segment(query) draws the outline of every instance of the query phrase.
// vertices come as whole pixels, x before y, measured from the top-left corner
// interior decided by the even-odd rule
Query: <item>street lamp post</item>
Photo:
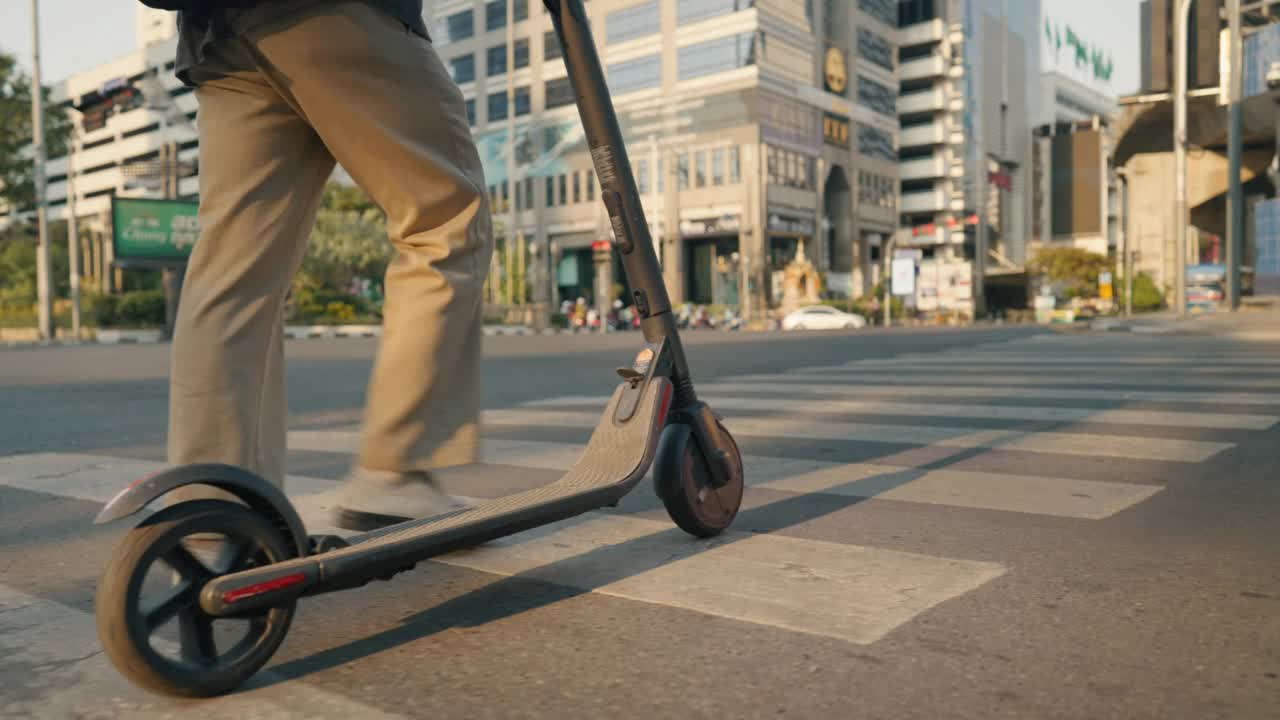
[[[41,339],[52,342],[54,335],[50,249],[47,224],[46,171],[46,150],[44,140],[44,121],[40,56],[40,41],[38,17],[38,0],[31,0],[32,17],[33,59],[31,93],[33,159],[34,165],[34,188],[38,230],[37,268],[38,319]]]
[[[1242,144],[1242,112],[1241,103],[1243,75],[1240,6],[1240,0],[1226,0],[1230,33],[1230,78],[1220,80],[1228,83],[1226,95],[1229,110],[1228,143],[1229,166],[1228,225],[1226,256],[1228,306],[1231,311],[1238,310],[1240,303],[1240,267],[1243,257],[1243,209],[1241,166]]]
[[[1179,0],[1175,22],[1175,63],[1174,72],[1175,80],[1174,103],[1175,201],[1175,235],[1174,239],[1175,255],[1175,306],[1179,317],[1185,317],[1187,312],[1186,291],[1186,263],[1188,222],[1187,213],[1187,158],[1186,154],[1187,88],[1188,23],[1191,0]]]

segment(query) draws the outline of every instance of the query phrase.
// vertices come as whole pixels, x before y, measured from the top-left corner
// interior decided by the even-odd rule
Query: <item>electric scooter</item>
[[[146,517],[117,546],[96,592],[96,620],[103,649],[119,671],[135,684],[156,692],[187,697],[210,697],[235,690],[267,662],[286,636],[298,599],[386,580],[428,559],[616,504],[652,469],[656,491],[676,525],[696,537],[711,537],[728,528],[738,512],[744,485],[741,451],[709,406],[697,398],[582,0],[544,0],[560,43],[614,236],[613,243],[627,274],[644,341],[631,366],[617,369],[621,378],[581,458],[561,479],[549,485],[444,514],[406,522],[346,538],[307,534],[297,510],[277,487],[241,468],[217,464],[182,465],[139,480],[115,496],[95,519],[100,525],[133,515],[174,489],[193,484],[217,487],[242,502],[204,499],[172,504]],[[224,537],[215,560],[199,560],[184,541],[212,535]],[[166,580],[154,599],[143,598],[148,575],[157,566]],[[240,628],[233,643],[215,628],[230,624]],[[177,621],[177,641],[159,631]]]

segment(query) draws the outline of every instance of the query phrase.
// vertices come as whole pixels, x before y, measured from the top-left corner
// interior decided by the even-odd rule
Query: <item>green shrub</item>
[[[1155,283],[1149,274],[1143,272],[1136,275],[1133,281],[1133,297],[1132,306],[1135,311],[1144,312],[1159,310],[1164,306],[1164,294]],[[1116,303],[1122,306],[1124,301],[1125,284],[1122,277],[1116,281]]]
[[[165,295],[163,290],[140,290],[120,294],[111,324],[126,327],[149,327],[162,326],[165,321]],[[99,321],[100,325],[106,324]]]

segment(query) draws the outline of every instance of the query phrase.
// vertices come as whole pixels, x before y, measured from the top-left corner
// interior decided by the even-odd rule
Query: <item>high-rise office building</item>
[[[922,309],[973,311],[974,297],[970,279],[978,288],[996,268],[1015,269],[1024,262],[1030,227],[1030,194],[1031,127],[1039,106],[1039,0],[902,0],[899,4],[900,90],[898,113],[901,121],[900,164],[902,183],[901,225],[896,247],[917,249],[926,266],[922,267]],[[979,257],[978,246],[989,250]]]
[[[789,282],[794,296],[814,297],[822,283],[834,295],[863,295],[879,279],[883,248],[898,222],[896,3],[887,0],[589,0],[587,8],[671,294],[674,301],[739,307],[757,318],[783,304]],[[519,237],[527,255],[529,299],[554,304],[580,297],[612,301],[624,279],[618,266],[602,270],[590,246],[611,236],[558,43],[541,0],[461,0],[426,0],[431,39],[462,91],[490,186],[499,232]],[[120,110],[78,137],[76,162],[77,214],[103,217],[111,195],[153,194],[156,190],[130,179],[128,167],[155,158],[162,140],[176,141],[183,161],[195,160],[198,140],[191,125],[163,125],[157,113],[142,104]],[[197,115],[194,97],[173,78],[173,15],[139,8],[137,51],[56,84],[54,98],[67,105],[109,83],[155,75],[190,121]],[[66,158],[54,158],[49,165],[51,214],[58,217],[66,210]],[[180,181],[184,197],[198,194],[198,175]]]
[[[896,222],[895,7],[889,0],[592,0],[586,5],[628,146],[642,199],[674,301],[745,307],[754,316],[783,303],[788,266],[798,259],[810,261],[834,292],[860,295],[870,288],[881,245]],[[596,194],[596,181],[551,23],[538,0],[512,0],[514,50],[508,63],[507,0],[439,0],[432,5],[433,36],[466,99],[497,208],[506,207],[531,248],[532,298],[552,302],[594,297],[598,276],[591,244],[608,237],[609,229]],[[515,173],[506,172],[509,152],[517,156]],[[812,296],[817,289],[805,285],[801,294]],[[514,127],[514,151],[506,138]]]

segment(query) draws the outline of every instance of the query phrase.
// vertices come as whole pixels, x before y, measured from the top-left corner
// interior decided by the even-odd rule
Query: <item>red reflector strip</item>
[[[263,582],[225,592],[222,598],[223,602],[229,604],[237,602],[241,600],[302,583],[306,581],[306,573],[299,572]]]
[[[673,391],[673,385],[669,382],[664,383],[664,393],[659,416],[659,426],[665,426]]]

